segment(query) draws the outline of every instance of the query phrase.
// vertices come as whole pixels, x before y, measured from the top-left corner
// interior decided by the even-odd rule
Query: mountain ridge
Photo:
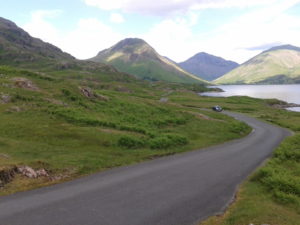
[[[199,77],[206,80],[211,81],[221,76],[235,68],[240,65],[238,63],[228,60],[226,60],[220,57],[209,54],[205,52],[200,52],[183,62],[177,64],[181,67],[187,71],[198,76]]]
[[[206,83],[203,79],[201,79],[194,75],[189,73],[184,70],[167,58],[162,56],[158,54],[154,48],[150,46],[147,42],[141,39],[137,38],[127,38],[122,40],[111,47],[107,49],[101,51],[94,57],[88,60],[98,62],[107,63],[114,66],[121,71],[132,74],[140,78],[148,80],[163,80],[171,82],[182,82],[193,83],[197,82]]]
[[[300,48],[292,45],[282,45],[280,46],[276,46],[264,51],[250,59],[233,70],[221,77],[213,81],[214,83],[219,84],[281,84],[300,83]]]

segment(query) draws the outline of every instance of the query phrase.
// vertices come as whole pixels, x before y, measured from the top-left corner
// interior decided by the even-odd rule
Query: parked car
[[[213,106],[212,109],[217,112],[222,112],[223,109],[219,106],[217,105],[215,106]]]

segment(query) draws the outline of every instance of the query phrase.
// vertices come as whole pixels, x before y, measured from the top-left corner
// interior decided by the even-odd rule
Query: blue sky
[[[83,59],[95,56],[99,51],[109,47],[122,39],[129,37],[136,37],[143,38],[160,53],[178,62],[185,60],[197,53],[202,51],[242,63],[262,51],[273,46],[283,44],[292,44],[300,47],[300,0],[162,0],[158,1],[140,0],[67,0],[62,1],[56,0],[11,0],[1,4],[0,16],[13,21],[32,35],[57,46],[78,58]]]

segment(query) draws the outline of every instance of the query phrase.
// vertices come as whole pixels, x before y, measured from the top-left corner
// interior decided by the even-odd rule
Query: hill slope
[[[100,63],[89,62],[77,59],[69,54],[64,52],[56,46],[52,45],[30,35],[11,21],[0,17],[0,65],[4,65],[15,66],[28,69],[34,69],[40,71],[58,71],[75,70],[94,71],[118,74],[117,70],[111,66]]]
[[[296,83],[300,83],[300,48],[294,46],[288,45],[284,45],[282,46],[278,46],[265,51],[251,59],[232,71],[217,79],[215,81],[216,84],[273,84]]]
[[[199,82],[203,83],[204,81],[196,76],[189,73],[180,68],[180,67],[171,61],[164,57],[160,55],[148,44],[143,40],[135,38],[129,38],[121,41],[115,45],[108,49],[102,51],[98,53],[98,55],[89,60],[96,62],[106,63],[114,66],[121,71],[132,74],[140,78],[148,80],[161,80],[173,82],[177,82],[192,83]]]
[[[208,54],[204,52],[202,52],[197,54],[185,61],[178,64],[180,67],[193,74],[194,74],[203,79],[210,81],[214,80],[230,71],[239,66],[239,64],[235,62],[223,59],[223,58]]]

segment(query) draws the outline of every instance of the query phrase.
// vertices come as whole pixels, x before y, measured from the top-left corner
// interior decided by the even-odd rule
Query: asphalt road
[[[220,145],[200,150],[157,159],[131,166],[118,168],[89,176],[65,183],[0,198],[0,225],[188,225],[195,224],[207,217],[223,211],[233,198],[238,185],[258,166],[271,154],[274,149],[284,138],[290,134],[288,131],[239,114],[227,113],[247,123],[254,128],[253,132],[247,137]]]

